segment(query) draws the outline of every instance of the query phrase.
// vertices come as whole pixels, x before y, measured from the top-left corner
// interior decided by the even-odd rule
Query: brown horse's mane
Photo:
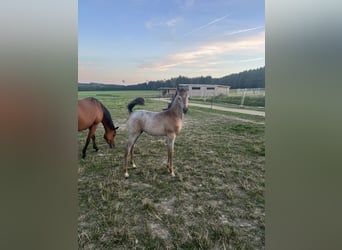
[[[115,127],[111,117],[111,115],[107,108],[99,101],[99,102],[101,105],[103,112],[103,122],[109,127],[114,130],[115,130]]]
[[[107,108],[97,99],[93,97],[91,97],[91,100],[94,102],[96,102],[100,104],[103,111],[103,119],[102,123],[103,122],[111,129],[115,130],[115,127],[112,120],[111,115]]]

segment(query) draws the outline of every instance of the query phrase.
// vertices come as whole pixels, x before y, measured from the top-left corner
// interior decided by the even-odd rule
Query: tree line
[[[127,86],[115,84],[88,83],[78,83],[78,91],[84,91],[115,90],[157,90],[161,87],[176,87],[180,84],[197,84],[220,85],[226,85],[231,87],[231,89],[244,88],[265,88],[265,66],[260,68],[249,70],[244,71],[239,73],[232,74],[219,78],[213,78],[210,76],[203,76],[191,78],[183,76],[180,76],[166,80],[149,81],[149,82],[140,83],[133,85],[127,85]]]

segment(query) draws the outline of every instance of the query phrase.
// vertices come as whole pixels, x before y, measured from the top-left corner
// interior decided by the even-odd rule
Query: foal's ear
[[[115,127],[114,130],[116,130],[120,127]]]

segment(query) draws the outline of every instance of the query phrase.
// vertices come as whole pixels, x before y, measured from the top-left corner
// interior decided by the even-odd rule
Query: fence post
[[[247,89],[245,87],[243,95],[241,102],[240,107],[243,107],[245,98],[246,92]]]

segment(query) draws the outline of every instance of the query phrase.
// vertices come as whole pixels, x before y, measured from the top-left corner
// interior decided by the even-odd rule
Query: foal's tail
[[[144,98],[140,97],[139,97],[135,99],[130,102],[127,107],[130,114],[131,113],[134,111],[132,110],[135,105],[144,105]]]

